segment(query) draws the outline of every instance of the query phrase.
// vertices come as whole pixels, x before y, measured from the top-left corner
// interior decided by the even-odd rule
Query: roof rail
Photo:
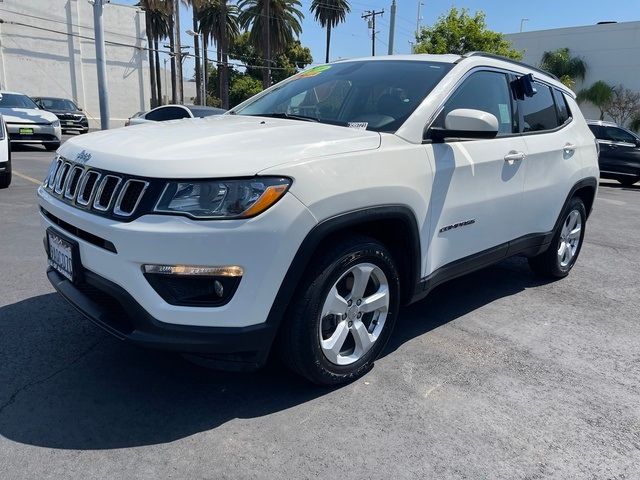
[[[469,52],[462,55],[459,61],[471,57],[482,57],[505,61],[510,63],[524,67],[538,72],[548,76],[554,79],[559,81],[559,78],[555,75],[547,71],[537,67],[532,66],[523,62],[517,61],[500,55],[479,51],[472,51],[474,52]]]

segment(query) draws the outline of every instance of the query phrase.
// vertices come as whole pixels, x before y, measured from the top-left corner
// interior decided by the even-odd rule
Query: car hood
[[[21,123],[26,124],[30,123],[34,124],[43,123],[50,123],[58,120],[57,116],[50,112],[38,109],[16,108],[0,108],[0,112],[6,123]]]
[[[59,154],[72,161],[81,160],[93,167],[137,176],[169,178],[203,178],[254,175],[265,169],[290,162],[322,156],[376,149],[380,146],[380,133],[312,122],[244,116],[223,115],[213,117],[188,119],[165,122],[155,122],[83,135],[67,141],[59,150]]]

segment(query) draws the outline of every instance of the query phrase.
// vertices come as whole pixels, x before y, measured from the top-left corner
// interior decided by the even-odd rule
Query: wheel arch
[[[588,219],[592,211],[598,184],[598,180],[592,176],[581,180],[573,186],[565,202],[565,207],[573,197],[579,197],[584,203]]]
[[[272,305],[266,322],[274,325],[277,329],[300,282],[311,263],[315,253],[331,242],[345,235],[352,234],[367,235],[383,243],[390,251],[400,271],[403,304],[408,302],[414,293],[414,289],[420,278],[421,261],[420,236],[417,221],[413,212],[410,208],[400,205],[385,205],[356,210],[335,216],[318,223],[307,235],[299,247],[288,269]]]

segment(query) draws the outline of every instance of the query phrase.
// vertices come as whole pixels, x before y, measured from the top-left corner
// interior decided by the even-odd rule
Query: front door
[[[524,179],[523,165],[526,155],[526,144],[518,132],[518,122],[508,74],[491,70],[481,70],[469,75],[445,104],[443,109],[434,122],[433,127],[444,127],[444,119],[450,111],[461,108],[480,110],[493,114],[499,121],[499,133],[495,139],[470,140],[454,140],[424,145],[434,173],[433,188],[429,207],[430,225],[430,245],[428,249],[425,276],[448,264],[481,253],[487,253],[493,249],[500,255],[504,252],[501,246],[526,233],[520,218]]]

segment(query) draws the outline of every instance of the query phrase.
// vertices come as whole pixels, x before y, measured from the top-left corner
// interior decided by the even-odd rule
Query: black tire
[[[54,143],[45,143],[44,146],[47,151],[54,151],[58,149],[60,147],[61,143],[62,142],[56,142]]]
[[[87,128],[82,130],[81,129],[80,134],[87,134],[89,131],[89,129]]]
[[[8,150],[9,148],[8,155],[8,161],[6,165],[6,170],[0,174],[0,189],[5,189],[9,187],[11,183],[12,179],[12,172],[11,151],[11,147],[9,143]]]
[[[626,187],[629,187],[640,181],[640,177],[621,177],[616,180],[622,185]]]
[[[561,221],[558,226],[548,249],[544,252],[534,257],[528,259],[531,269],[538,275],[549,278],[562,278],[567,276],[577,261],[584,239],[587,215],[583,201],[577,197],[573,197],[561,215]],[[578,243],[570,260],[565,266],[559,256],[559,252],[563,238],[563,230],[574,210],[580,215],[581,228]]]
[[[307,271],[290,305],[279,334],[278,345],[283,362],[295,372],[320,385],[336,385],[350,382],[362,376],[371,369],[376,358],[380,355],[390,336],[398,313],[400,294],[400,279],[394,260],[385,246],[372,238],[361,236],[353,236],[333,244],[313,262],[316,264]],[[386,317],[377,338],[370,348],[356,361],[348,365],[338,365],[330,361],[323,352],[321,347],[322,309],[332,287],[351,269],[362,264],[371,264],[380,268],[387,280],[389,301]],[[368,313],[356,318],[361,318],[360,322],[370,322],[367,328],[376,330],[377,320],[366,319]],[[370,279],[367,288],[375,287],[375,280]],[[327,315],[324,322],[329,317],[340,320],[337,315]],[[349,324],[355,328],[356,320]]]

